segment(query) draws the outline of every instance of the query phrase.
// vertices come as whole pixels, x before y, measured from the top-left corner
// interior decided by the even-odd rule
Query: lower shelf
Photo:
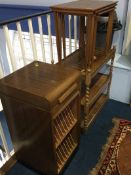
[[[56,119],[54,121],[54,134],[55,144],[56,150],[57,148],[62,142],[67,135],[73,128],[77,122],[77,118],[74,113],[72,109],[71,109],[69,105],[56,117]]]
[[[57,161],[58,169],[58,173],[60,173],[60,172],[70,157],[76,148],[78,144],[77,144],[71,134],[70,133],[66,140],[59,146],[61,147],[58,147],[56,153]]]
[[[102,74],[99,74],[99,77],[97,81],[96,79],[96,83],[90,88],[89,103],[90,108],[96,100],[100,95],[107,87],[110,80],[110,77],[106,75]],[[85,105],[85,95],[81,100],[81,105]]]
[[[98,99],[94,104],[90,110],[88,117],[87,122],[88,123],[87,128],[89,127],[96,117],[98,113],[99,113],[103,106],[106,102],[108,100],[108,96],[106,95],[101,95]],[[82,121],[81,124],[81,128],[84,128],[84,121]]]

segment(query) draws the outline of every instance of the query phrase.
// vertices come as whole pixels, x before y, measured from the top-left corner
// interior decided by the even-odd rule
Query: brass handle
[[[69,89],[58,99],[59,103],[61,103],[74,91],[77,87],[77,83],[73,84],[70,88],[71,89]]]

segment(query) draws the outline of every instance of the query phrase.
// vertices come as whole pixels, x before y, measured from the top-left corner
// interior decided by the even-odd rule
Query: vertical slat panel
[[[4,148],[8,159],[9,158],[11,157],[7,144],[5,136],[3,130],[1,123],[0,121],[0,134]]]
[[[68,16],[68,22],[69,20],[68,24],[69,22],[69,53],[72,53],[72,49],[71,38],[71,15]]]
[[[9,53],[10,57],[11,67],[12,65],[12,69],[14,72],[17,68],[15,60],[15,56],[14,55],[12,46],[9,33],[8,26],[6,25],[4,25],[3,28],[6,40]]]
[[[47,15],[47,21],[48,29],[49,41],[50,49],[50,53],[51,63],[53,64],[54,63],[53,54],[53,48],[52,41],[51,28],[51,20],[50,15]]]
[[[30,35],[31,40],[32,48],[34,59],[35,60],[37,61],[37,53],[35,39],[33,29],[32,23],[32,19],[28,19],[28,23]]]
[[[26,56],[25,51],[25,49],[23,40],[22,35],[22,31],[20,22],[17,22],[16,24],[18,32],[20,44],[22,56],[24,64],[25,66],[27,63],[26,58],[25,54]]]
[[[46,62],[45,55],[44,41],[43,36],[43,32],[42,21],[41,16],[38,16],[38,23],[40,36],[41,47],[42,53],[42,57],[44,62]]]
[[[74,41],[75,51],[77,48],[77,16],[74,16]]]

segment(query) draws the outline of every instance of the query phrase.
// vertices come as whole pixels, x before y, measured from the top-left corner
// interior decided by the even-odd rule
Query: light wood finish
[[[85,86],[84,93],[84,128],[85,130],[88,126],[90,113],[90,107],[97,99],[102,93],[108,85],[108,94],[109,96],[110,83],[111,85],[112,69],[115,52],[115,48],[111,49],[112,32],[113,22],[114,13],[117,2],[109,1],[97,1],[86,0],[82,1],[75,1],[67,3],[56,5],[52,7],[51,8],[57,16],[55,19],[56,21],[56,30],[60,35],[61,31],[60,24],[62,24],[62,17],[60,20],[59,16],[70,15],[80,16],[79,27],[79,49],[62,60],[62,57],[60,58],[61,53],[58,52],[59,62],[58,64],[63,64],[64,66],[71,67],[75,68],[81,71],[81,73],[84,77],[84,82]],[[103,14],[109,14],[109,18],[108,23],[105,48],[97,48],[96,50],[96,40],[97,26],[98,18]],[[109,76],[107,82],[100,78],[99,82],[96,82],[96,86],[92,87],[91,86],[93,77],[95,77],[104,64],[108,62],[112,58],[111,65]],[[62,44],[57,42],[57,51],[61,52]],[[62,31],[63,34],[66,31]]]
[[[36,61],[30,64],[19,70],[0,80],[0,95],[6,118],[9,128],[15,152],[16,159],[37,171],[44,174],[51,175],[57,175],[61,171],[62,171],[66,164],[70,159],[73,153],[79,145],[80,131],[80,87],[80,72],[71,68],[65,68],[61,65],[54,65],[38,62],[36,67]]]

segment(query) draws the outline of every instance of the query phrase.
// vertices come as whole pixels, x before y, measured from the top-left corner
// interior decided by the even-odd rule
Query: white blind
[[[125,33],[123,45],[123,52],[122,50],[123,55],[127,55],[127,56],[131,55],[131,0],[129,0],[128,7],[127,17],[126,22]]]

